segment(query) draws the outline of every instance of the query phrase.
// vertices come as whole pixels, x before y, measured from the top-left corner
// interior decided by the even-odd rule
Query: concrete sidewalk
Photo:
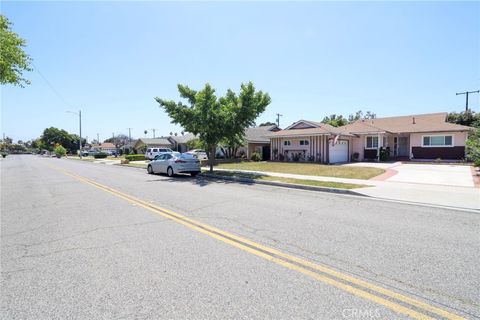
[[[451,207],[480,210],[480,188],[461,186],[451,186],[427,184],[391,181],[366,180],[304,175],[281,173],[241,170],[213,169],[216,171],[239,172],[271,176],[299,179],[359,184],[371,186],[366,188],[355,189],[355,192],[368,196],[377,198],[412,202]]]

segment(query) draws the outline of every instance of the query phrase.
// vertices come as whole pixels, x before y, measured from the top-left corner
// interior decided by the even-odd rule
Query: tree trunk
[[[210,164],[210,173],[213,173],[213,168],[215,157],[216,146],[214,145],[213,144],[210,148],[210,156],[209,160]]]

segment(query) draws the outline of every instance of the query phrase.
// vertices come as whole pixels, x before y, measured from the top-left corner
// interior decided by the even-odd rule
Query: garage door
[[[348,162],[348,141],[344,140],[339,140],[333,147],[331,143],[329,145],[329,159],[330,163],[335,163]]]

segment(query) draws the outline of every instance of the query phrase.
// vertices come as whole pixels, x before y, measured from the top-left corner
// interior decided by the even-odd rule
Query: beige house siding
[[[439,135],[452,135],[453,137],[453,146],[465,146],[465,141],[466,141],[468,137],[468,133],[466,132],[429,132],[427,133],[414,133],[410,134],[410,147],[420,147],[422,146],[422,142],[423,136],[427,136],[432,135],[432,136]]]
[[[285,152],[300,152],[305,151],[306,159],[310,156],[315,156],[315,161],[326,162],[328,161],[328,140],[327,136],[323,135],[324,136],[310,136],[290,138],[271,138],[271,160],[278,160],[279,154],[285,154]],[[308,140],[310,145],[300,145],[300,140]],[[283,145],[285,140],[291,141],[291,145],[287,146]],[[274,151],[277,150],[277,153]]]

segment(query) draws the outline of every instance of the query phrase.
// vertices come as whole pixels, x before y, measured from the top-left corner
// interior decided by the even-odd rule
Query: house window
[[[307,140],[300,140],[300,144],[301,146],[305,146],[309,145],[309,141]]]
[[[423,136],[422,142],[423,142],[422,146],[427,147],[436,147],[453,146],[453,136],[449,135],[450,136]]]
[[[291,145],[291,141],[289,140],[285,140],[284,142],[284,146],[290,146]]]
[[[378,147],[378,136],[367,136],[366,139],[366,149],[377,149]]]

